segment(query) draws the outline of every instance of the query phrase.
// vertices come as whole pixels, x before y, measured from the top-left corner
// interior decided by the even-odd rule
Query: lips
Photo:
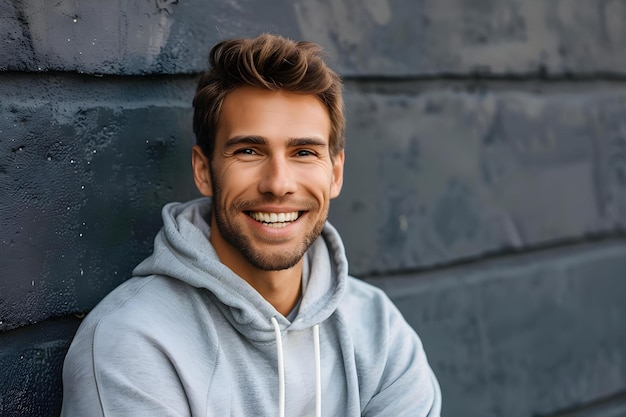
[[[291,212],[283,212],[279,213],[271,212],[252,212],[252,211],[247,214],[255,220],[262,223],[267,226],[276,228],[285,227],[290,223],[298,219],[301,213],[297,211]]]

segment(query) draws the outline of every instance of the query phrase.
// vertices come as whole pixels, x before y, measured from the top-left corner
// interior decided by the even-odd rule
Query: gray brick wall
[[[331,220],[344,236],[352,272],[386,290],[421,335],[444,392],[444,417],[521,416],[626,417],[626,282],[622,276],[626,266],[626,3],[622,0],[487,1],[433,0],[250,1],[148,0],[133,2],[14,0],[0,8],[0,210],[0,416],[56,416],[61,397],[60,372],[63,356],[80,318],[112,288],[127,278],[133,266],[150,251],[162,203],[196,196],[190,175],[191,109],[195,75],[204,69],[209,48],[221,38],[271,32],[319,42],[327,49],[330,63],[345,77],[348,127],[345,191],[331,206]]]

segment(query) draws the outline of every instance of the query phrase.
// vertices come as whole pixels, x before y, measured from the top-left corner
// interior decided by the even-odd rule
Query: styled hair
[[[329,68],[323,60],[323,49],[318,45],[311,42],[290,40],[278,35],[263,34],[255,38],[247,39],[234,39],[221,41],[212,48],[209,55],[209,69],[200,76],[193,103],[194,110],[193,127],[197,144],[208,158],[212,159],[221,106],[227,95],[238,87],[251,86],[274,91],[284,90],[289,92],[316,96],[328,110],[331,126],[329,144],[331,157],[335,156],[345,147],[345,119],[344,115],[341,80],[338,74]]]

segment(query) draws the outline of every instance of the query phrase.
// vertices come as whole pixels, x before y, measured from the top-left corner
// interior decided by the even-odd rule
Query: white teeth
[[[283,227],[285,222],[289,222],[297,220],[299,216],[298,212],[277,213],[253,212],[249,212],[250,216],[257,221],[262,222],[274,227]]]

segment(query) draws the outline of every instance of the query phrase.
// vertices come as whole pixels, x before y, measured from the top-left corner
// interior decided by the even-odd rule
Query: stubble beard
[[[244,213],[246,207],[254,207],[264,203],[277,202],[278,198],[261,199],[253,201],[247,201],[241,200],[233,203],[231,207],[226,208],[221,205],[221,188],[214,183],[213,188],[212,211],[219,232],[226,242],[239,251],[250,264],[256,268],[265,271],[275,271],[289,269],[296,265],[319,236],[323,230],[328,214],[328,208],[323,212],[310,231],[306,233],[302,242],[295,242],[291,251],[279,250],[269,253],[265,253],[260,249],[255,249],[249,236],[236,229],[236,224],[229,222],[227,218],[234,219]],[[309,202],[306,213],[313,213],[320,208],[317,202]]]

